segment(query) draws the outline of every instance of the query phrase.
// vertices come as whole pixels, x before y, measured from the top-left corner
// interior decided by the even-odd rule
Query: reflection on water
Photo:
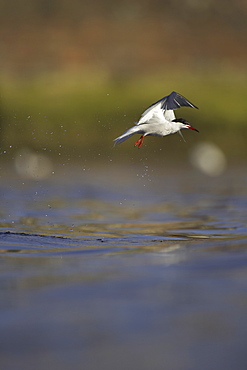
[[[42,369],[46,368],[75,369],[186,369],[246,369],[246,355],[247,263],[246,244],[247,238],[246,215],[247,197],[245,172],[242,168],[230,170],[220,177],[210,179],[190,168],[154,168],[144,162],[138,169],[131,167],[82,168],[78,167],[54,171],[53,175],[43,181],[30,181],[10,174],[3,178],[0,187],[1,200],[0,213],[0,250],[1,262],[0,283],[1,291],[0,310],[1,364],[4,369]]]

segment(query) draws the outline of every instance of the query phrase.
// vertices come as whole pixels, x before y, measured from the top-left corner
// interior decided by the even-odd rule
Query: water
[[[137,168],[112,166],[83,168],[79,166],[57,169],[54,175],[42,181],[33,181],[21,178],[10,171],[2,178],[0,189],[1,200],[0,217],[0,283],[1,289],[0,312],[0,356],[2,369],[145,369],[191,370],[196,369],[247,369],[246,345],[247,333],[246,315],[247,305],[247,228],[246,224],[247,178],[244,167],[228,169],[222,176],[214,178],[203,175],[189,167],[179,168],[153,167],[144,163]]]

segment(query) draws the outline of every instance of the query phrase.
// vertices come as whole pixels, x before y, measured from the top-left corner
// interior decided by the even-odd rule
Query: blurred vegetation
[[[208,139],[218,143],[226,153],[235,158],[246,155],[247,79],[246,63],[247,59],[247,7],[245,1],[227,0],[212,1],[187,0],[182,2],[177,0],[143,0],[127,1],[93,0],[89,2],[76,0],[12,0],[0,1],[1,56],[0,60],[1,74],[0,92],[1,140],[2,154],[11,158],[21,147],[30,147],[36,151],[49,151],[53,156],[96,157],[102,154],[112,156],[113,139],[124,131],[138,119],[147,106],[174,90],[179,92],[198,106],[200,110],[185,109],[176,114],[189,120],[200,132],[200,137],[191,132],[185,139],[191,143]],[[164,138],[148,138],[148,148],[144,153],[153,153],[157,149],[173,150],[180,138]],[[133,144],[130,140],[115,150],[114,155],[127,155],[126,145],[133,155]],[[188,146],[176,145],[176,153],[181,154]]]

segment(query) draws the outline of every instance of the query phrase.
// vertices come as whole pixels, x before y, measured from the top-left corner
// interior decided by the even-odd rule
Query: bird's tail
[[[120,136],[115,139],[114,140],[114,145],[119,144],[120,144],[129,138],[136,133],[138,133],[140,131],[138,126],[133,126]]]

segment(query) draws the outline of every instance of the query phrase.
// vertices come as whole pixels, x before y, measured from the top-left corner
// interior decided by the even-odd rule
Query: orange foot
[[[144,140],[144,136],[142,135],[139,140],[137,140],[135,144],[134,145],[134,146],[138,146],[139,149],[143,144]]]

